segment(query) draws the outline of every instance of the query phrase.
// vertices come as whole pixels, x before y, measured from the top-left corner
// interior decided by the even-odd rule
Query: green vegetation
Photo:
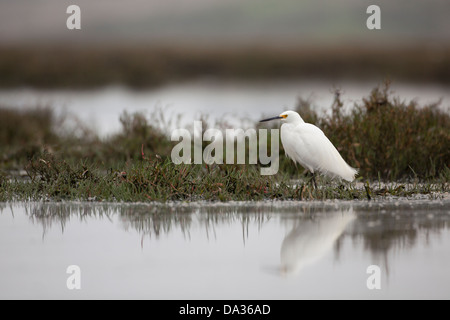
[[[0,110],[0,201],[15,200],[43,200],[138,201],[254,200],[371,199],[382,197],[409,197],[421,195],[435,197],[449,192],[450,170],[450,115],[435,104],[427,106],[419,106],[414,102],[403,102],[391,95],[388,84],[375,89],[362,102],[345,114],[338,92],[330,114],[321,116],[312,110],[310,103],[299,99],[298,110],[305,121],[317,124],[337,147],[349,164],[360,169],[360,175],[356,183],[344,184],[321,178],[318,189],[314,189],[302,175],[302,168],[296,168],[280,149],[280,169],[278,174],[273,176],[261,176],[259,165],[174,165],[170,159],[170,153],[175,143],[170,141],[158,125],[151,125],[142,113],[131,114],[123,113],[121,117],[122,131],[113,136],[102,139],[85,128],[78,128],[78,132],[68,132],[63,130],[64,119],[57,119],[50,108],[40,108],[24,111],[20,111],[4,108]],[[395,181],[388,184],[381,181]]]
[[[96,167],[82,162],[72,165],[49,154],[44,154],[42,158],[31,161],[27,169],[30,181],[8,181],[5,176],[0,178],[0,201],[13,200],[56,200],[121,201],[179,201],[216,200],[221,201],[238,200],[305,200],[346,199],[369,199],[388,196],[407,197],[422,194],[432,198],[443,192],[449,192],[448,173],[446,180],[436,181],[432,183],[397,183],[390,185],[366,185],[359,187],[352,185],[345,186],[334,182],[323,183],[318,189],[314,189],[311,185],[304,181],[291,182],[274,176],[261,176],[256,167],[247,165],[223,165],[209,166],[203,165],[174,165],[169,159],[163,160],[159,157],[148,158],[126,164],[123,171],[110,170],[104,173]]]

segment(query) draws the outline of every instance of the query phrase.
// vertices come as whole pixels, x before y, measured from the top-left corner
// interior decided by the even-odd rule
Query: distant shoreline
[[[42,45],[38,46],[24,45],[10,46],[0,45],[0,88],[10,88],[24,86],[39,88],[93,88],[113,84],[117,84],[139,89],[156,87],[174,81],[181,81],[208,76],[220,79],[254,80],[263,79],[291,79],[312,77],[329,79],[362,81],[376,78],[389,78],[394,81],[403,81],[419,83],[435,83],[450,86],[450,46],[441,45],[435,46],[415,45],[386,47],[336,44],[325,46],[289,46],[276,48],[261,46],[216,47],[160,46],[133,45],[125,46],[112,45],[83,47],[56,45]]]

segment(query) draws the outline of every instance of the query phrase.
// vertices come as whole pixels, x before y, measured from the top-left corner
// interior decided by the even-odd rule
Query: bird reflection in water
[[[311,218],[307,220],[296,220],[296,224],[292,230],[287,234],[282,243],[281,250],[281,274],[284,276],[290,276],[298,274],[305,266],[312,265],[322,258],[332,248],[335,241],[339,238],[346,228],[355,218],[352,209],[344,212],[340,211],[326,214],[322,217]]]

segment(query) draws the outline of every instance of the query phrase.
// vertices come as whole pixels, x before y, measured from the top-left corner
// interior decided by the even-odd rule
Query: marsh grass
[[[209,200],[213,201],[274,200],[376,199],[390,197],[406,197],[423,196],[432,198],[449,192],[450,170],[450,115],[439,107],[439,103],[420,107],[415,101],[403,102],[389,91],[389,83],[373,89],[363,102],[345,113],[338,91],[329,114],[321,116],[311,108],[311,101],[300,99],[297,109],[305,121],[317,124],[336,146],[348,163],[361,171],[356,183],[344,184],[321,177],[316,190],[308,183],[302,168],[294,166],[291,160],[285,158],[281,142],[279,173],[273,176],[261,176],[260,165],[237,165],[173,164],[170,159],[170,153],[176,142],[170,141],[166,132],[161,129],[165,125],[150,123],[146,116],[140,113],[123,113],[120,118],[123,130],[112,136],[101,139],[87,129],[82,129],[75,135],[60,129],[65,119],[57,119],[50,108],[39,108],[23,111],[0,108],[0,201],[15,200],[43,200],[136,201],[186,201]],[[16,175],[18,171],[25,172],[25,177]]]
[[[9,169],[24,165],[27,159],[30,159],[33,155],[42,151],[44,145],[51,145],[58,142],[59,138],[55,131],[55,126],[59,121],[49,107],[45,106],[27,110],[18,110],[10,108],[0,108],[0,168],[5,168]]]
[[[438,198],[440,194],[449,192],[448,180],[425,183],[368,184],[357,186],[353,184],[341,184],[322,178],[317,189],[304,180],[291,181],[275,176],[261,176],[257,166],[241,165],[174,165],[169,158],[164,160],[160,157],[147,158],[145,155],[141,160],[127,162],[122,169],[105,171],[92,164],[82,162],[71,164],[46,152],[40,157],[33,159],[26,168],[30,181],[19,181],[0,176],[0,201],[13,200],[69,200],[137,202],[160,201],[195,201],[204,200],[213,201],[284,200],[297,200],[360,199],[373,199],[391,197],[412,197],[423,194],[428,198]]]
[[[86,160],[99,165],[106,169],[120,166],[127,161],[139,159],[143,149],[150,153],[165,156],[169,156],[174,143],[170,141],[166,133],[160,129],[164,124],[151,124],[144,113],[129,113],[125,111],[120,115],[121,130],[106,138],[101,138],[72,115],[69,120],[76,123],[76,129],[66,129],[65,125],[69,115],[57,117],[51,107],[39,107],[20,110],[0,107],[0,168],[7,171],[24,169],[32,159],[48,153],[58,155],[66,161],[72,163]]]

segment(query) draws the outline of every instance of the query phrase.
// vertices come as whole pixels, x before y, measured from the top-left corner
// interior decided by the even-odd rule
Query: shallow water
[[[51,106],[58,114],[64,110],[80,119],[83,125],[96,130],[103,136],[119,131],[121,127],[119,117],[124,110],[131,112],[143,112],[151,122],[158,122],[157,110],[163,111],[165,128],[170,133],[170,129],[191,127],[194,120],[199,120],[202,115],[207,115],[205,121],[212,125],[219,120],[237,128],[254,126],[255,121],[261,120],[263,115],[268,116],[276,115],[285,110],[296,108],[298,97],[311,100],[312,107],[320,113],[329,112],[334,98],[334,87],[341,90],[341,98],[346,108],[351,108],[355,103],[362,104],[362,98],[367,97],[379,82],[359,82],[343,81],[336,83],[330,81],[309,79],[250,82],[226,81],[216,81],[209,78],[200,80],[166,85],[155,89],[136,91],[117,86],[112,86],[94,90],[37,90],[28,88],[6,89],[0,90],[0,105],[21,108],[40,106]],[[415,100],[421,105],[438,102],[442,98],[441,108],[446,111],[450,106],[450,96],[448,88],[437,85],[416,85],[404,83],[392,83],[393,96],[398,96],[405,101]],[[79,126],[79,122],[75,121],[72,126]]]
[[[126,204],[68,203],[0,203],[0,298],[80,299],[84,298],[193,299],[268,299],[353,298],[359,299],[402,298],[450,298],[450,200],[423,201],[357,202],[271,202],[210,204],[204,203],[182,204]],[[67,270],[72,264],[80,267],[76,272]],[[80,288],[68,289],[79,283]],[[374,272],[369,266],[376,266]]]

